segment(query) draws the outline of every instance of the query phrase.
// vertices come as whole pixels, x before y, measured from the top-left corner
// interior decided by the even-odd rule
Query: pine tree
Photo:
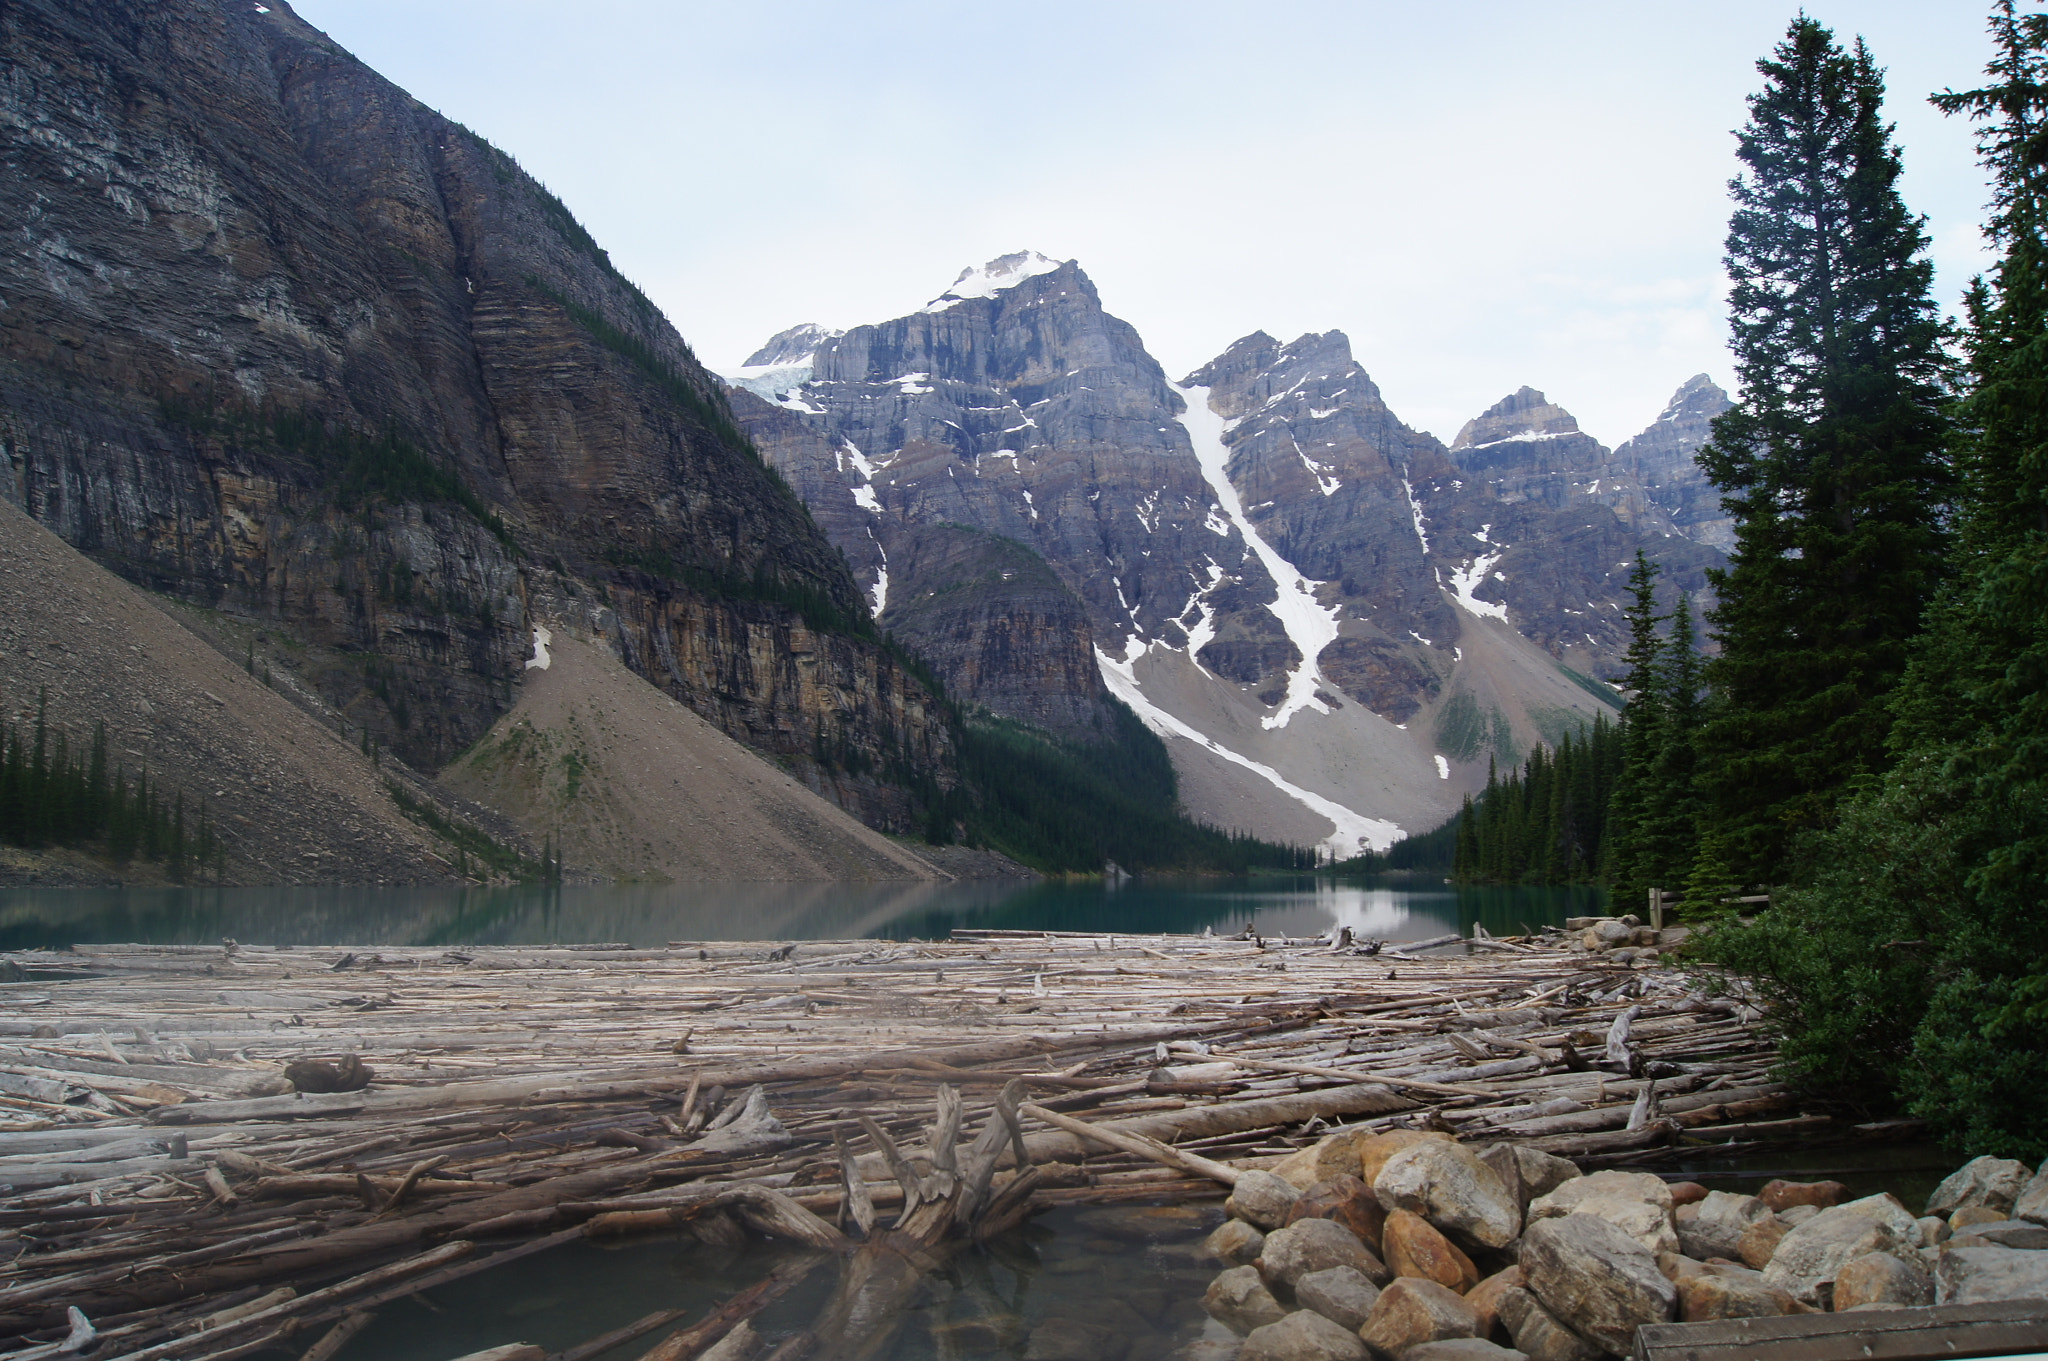
[[[1637,829],[1637,872],[1643,886],[1672,887],[1687,876],[1698,854],[1699,799],[1696,787],[1696,754],[1702,718],[1702,658],[1698,650],[1690,594],[1682,595],[1671,616],[1671,630],[1658,651],[1655,683],[1659,701],[1656,729],[1641,779],[1645,807]]]
[[[1610,850],[1607,858],[1608,882],[1620,901],[1630,899],[1650,882],[1644,859],[1644,840],[1651,815],[1649,773],[1660,737],[1662,701],[1658,663],[1662,646],[1657,630],[1660,617],[1656,608],[1655,585],[1660,569],[1639,551],[1628,579],[1630,602],[1625,615],[1631,640],[1624,658],[1627,668],[1621,683],[1627,697],[1621,745],[1623,759],[1610,804]]]
[[[1942,502],[1950,484],[1942,406],[1946,368],[1922,221],[1909,213],[1896,190],[1901,160],[1881,116],[1883,78],[1863,43],[1844,53],[1826,28],[1802,14],[1771,58],[1757,63],[1767,87],[1749,99],[1750,120],[1737,137],[1745,172],[1730,187],[1737,204],[1727,239],[1731,321],[1741,400],[1719,419],[1699,459],[1737,523],[1730,567],[1709,574],[1719,600],[1709,617],[1723,651],[1707,667],[1717,704],[1701,735],[1701,779],[1706,823],[1737,877],[1754,882],[1776,876],[1794,831],[1824,825],[1845,789],[1886,766],[1882,701],[1895,686],[1940,578],[1945,541]]]

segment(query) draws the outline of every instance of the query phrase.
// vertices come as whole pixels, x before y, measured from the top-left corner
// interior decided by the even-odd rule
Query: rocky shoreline
[[[1848,1201],[1842,1182],[1772,1180],[1756,1195],[1732,1194],[1643,1172],[1583,1172],[1569,1160],[1506,1142],[1469,1146],[1433,1130],[1335,1133],[1270,1170],[1243,1174],[1225,1207],[1231,1216],[1206,1242],[1209,1253],[1226,1265],[1207,1289],[1203,1306],[1218,1324],[1189,1355],[1190,1361],[1585,1361],[1628,1354],[1640,1326],[2048,1298],[2048,1167],[1980,1156],[1941,1182],[1918,1217],[1890,1192]]]

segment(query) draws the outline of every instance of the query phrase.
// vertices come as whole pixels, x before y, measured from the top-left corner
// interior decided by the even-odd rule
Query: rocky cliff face
[[[992,574],[960,558],[967,526],[1029,547],[1081,601],[1103,679],[1170,741],[1190,810],[1213,821],[1349,850],[1442,819],[1495,759],[1512,762],[1612,703],[1591,676],[1613,671],[1620,655],[1622,583],[1639,545],[1666,562],[1676,583],[1695,584],[1713,553],[1601,500],[1613,456],[1540,394],[1525,389],[1472,423],[1455,451],[1399,422],[1338,331],[1283,343],[1257,332],[1177,384],[1168,382],[1130,327],[1109,315],[1080,267],[1025,252],[967,271],[924,310],[833,337],[810,326],[783,333],[751,358],[734,410],[848,558],[886,624],[931,655],[949,685],[1012,717],[1057,726],[1087,705],[1084,635],[1048,620],[1030,571]],[[1020,649],[1012,619],[1029,622],[1037,641]]]
[[[950,754],[930,696],[871,638],[858,588],[794,495],[761,465],[731,422],[724,396],[664,317],[620,274],[564,207],[498,151],[385,82],[279,4],[109,0],[88,9],[27,0],[0,11],[0,202],[17,230],[0,264],[0,493],[127,578],[201,604],[286,625],[328,660],[311,679],[361,726],[415,763],[435,766],[479,736],[510,703],[535,621],[567,611],[594,623],[632,667],[753,747],[785,757],[877,824],[908,820],[901,792],[811,762],[825,746],[944,775]]]
[[[1726,392],[1701,373],[1682,384],[1653,425],[1614,449],[1616,470],[1640,483],[1644,500],[1666,519],[1674,532],[1725,553],[1733,549],[1733,521],[1720,506],[1721,492],[1707,481],[1694,456],[1711,438],[1711,421],[1733,405]]]

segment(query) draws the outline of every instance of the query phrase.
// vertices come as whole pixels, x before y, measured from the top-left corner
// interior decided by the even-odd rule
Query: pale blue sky
[[[555,190],[714,367],[732,367],[770,333],[801,320],[842,327],[903,314],[940,293],[962,267],[1023,247],[1082,261],[1112,312],[1133,323],[1175,379],[1255,328],[1288,339],[1306,330],[1344,329],[1398,416],[1449,440],[1463,421],[1524,382],[1543,389],[1608,444],[1641,429],[1680,382],[1702,369],[1729,384],[1719,270],[1734,139],[1759,58],[1779,39],[1797,5],[1755,0],[1477,0],[1460,5],[1311,0],[1252,5],[1201,0],[1046,0],[997,6],[907,0],[566,4],[533,0],[298,0],[297,11],[418,98],[487,136]],[[1929,90],[1976,84],[1989,48],[1977,0],[1813,0],[1806,8],[1847,40],[1860,31],[1888,72],[1911,206],[1930,217],[1941,298],[1949,304],[1982,260],[1976,227],[1986,193],[1969,129],[1926,105]]]

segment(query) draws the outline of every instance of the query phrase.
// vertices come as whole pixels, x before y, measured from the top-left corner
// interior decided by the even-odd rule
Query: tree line
[[[1684,889],[1686,909],[1719,918],[1707,955],[1760,980],[1775,1003],[1787,1067],[1811,1088],[1877,1108],[1904,1105],[1953,1145],[2034,1160],[2048,1152],[2048,584],[2048,17],[1999,0],[1989,19],[1995,54],[1982,87],[1931,96],[1943,111],[1973,118],[1995,190],[1987,229],[1997,260],[1967,291],[1960,323],[1944,323],[1934,300],[1925,223],[1900,198],[1901,154],[1883,117],[1884,75],[1861,40],[1848,47],[1804,14],[1758,68],[1764,80],[1740,132],[1726,260],[1738,397],[1697,457],[1735,523],[1735,545],[1704,616],[1714,650],[1702,657],[1689,600],[1658,612],[1654,564],[1639,559],[1632,577],[1626,708],[1600,767],[1591,737],[1491,784],[1455,824],[1460,877],[1555,882],[1597,874],[1619,898],[1650,885]],[[1589,846],[1579,800],[1609,777],[1600,840]],[[1772,902],[1750,922],[1735,921],[1731,899],[1764,890]]]
[[[177,882],[225,873],[226,847],[214,829],[203,800],[189,822],[182,790],[173,790],[168,798],[143,767],[131,781],[123,764],[110,765],[105,722],[95,722],[90,743],[75,751],[64,729],[50,730],[46,692],[40,696],[32,728],[0,720],[0,843],[31,847],[81,847],[99,852],[123,866],[138,858],[162,864],[168,877]]]

